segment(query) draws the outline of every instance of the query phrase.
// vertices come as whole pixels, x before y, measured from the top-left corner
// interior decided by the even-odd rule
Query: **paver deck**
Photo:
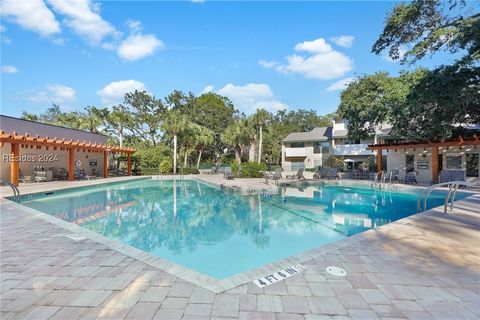
[[[441,208],[415,215],[358,235],[346,245],[321,254],[303,263],[308,269],[304,272],[262,289],[250,283],[216,294],[89,239],[77,241],[59,235],[69,233],[64,228],[23,210],[16,204],[5,201],[0,202],[1,278],[1,319],[220,319],[447,319],[480,319],[480,194],[456,202],[455,212],[445,215]],[[334,277],[325,271],[326,266],[339,266],[348,271],[347,277]]]

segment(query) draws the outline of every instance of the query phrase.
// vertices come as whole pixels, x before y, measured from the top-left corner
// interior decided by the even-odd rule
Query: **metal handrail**
[[[428,198],[432,191],[440,187],[444,187],[448,186],[449,188],[447,195],[445,198],[444,211],[447,214],[448,204],[450,201],[450,211],[454,210],[453,209],[453,205],[457,191],[460,186],[468,187],[470,184],[464,181],[448,181],[450,182],[445,182],[433,185],[427,188],[423,189],[417,198],[417,212],[420,212],[422,199],[423,199],[423,211],[427,210],[427,202]]]
[[[7,180],[3,179],[0,179],[0,185],[8,186],[12,188],[14,195],[14,201],[16,202],[20,202],[20,192],[18,188],[13,184]]]

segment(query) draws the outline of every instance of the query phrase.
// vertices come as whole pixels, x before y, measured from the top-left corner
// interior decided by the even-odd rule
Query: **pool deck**
[[[136,259],[98,241],[93,237],[74,239],[67,237],[72,231],[12,202],[0,198],[1,319],[196,319],[397,319],[480,319],[480,193],[456,202],[454,213],[443,214],[443,208],[433,209],[336,242],[302,263],[306,267],[306,271],[261,289],[249,282],[218,294],[161,270],[147,262]],[[125,177],[84,182],[26,185],[21,187],[22,193],[43,191],[129,179]],[[347,277],[334,277],[325,271],[326,266],[339,266],[347,271]],[[257,182],[251,181],[247,186],[252,187]]]

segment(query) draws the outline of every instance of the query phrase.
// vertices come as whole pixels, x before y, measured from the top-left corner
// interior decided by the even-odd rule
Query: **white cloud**
[[[273,68],[279,64],[278,62],[274,61],[259,60],[258,62],[259,64],[260,65],[266,68]]]
[[[349,78],[342,79],[330,85],[330,86],[325,90],[330,92],[332,91],[336,91],[345,89],[348,85],[349,84],[355,80],[353,77],[347,77]]]
[[[202,90],[201,94],[208,93],[213,91],[214,87],[213,85],[209,85],[207,86]]]
[[[9,0],[3,0],[0,4],[0,15],[5,17],[11,20],[25,29],[33,31],[44,37],[53,35],[61,32],[60,25],[53,14],[42,0],[31,0],[27,1]]]
[[[0,24],[0,33],[2,33],[6,31],[6,27],[2,24]]]
[[[93,44],[101,42],[104,37],[115,34],[116,32],[115,28],[108,22],[102,19],[102,18],[99,14],[100,8],[98,3],[93,3],[89,0],[48,0],[54,11],[63,15],[66,17],[64,21],[68,26],[74,30],[74,32],[83,37]]]
[[[9,65],[5,65],[1,67],[1,72],[4,73],[12,74],[13,73],[17,73],[18,71],[18,70],[15,66]]]
[[[332,47],[322,38],[321,38],[311,41],[305,41],[297,44],[294,49],[297,51],[303,51],[311,53],[328,53],[332,51]]]
[[[342,36],[330,38],[332,42],[334,42],[336,45],[347,48],[351,48],[353,44],[354,38],[353,36],[346,36],[342,35]]]
[[[131,31],[135,33],[140,31],[142,28],[142,24],[141,22],[137,20],[129,19],[126,23],[128,27]]]
[[[125,80],[121,81],[111,82],[102,89],[96,92],[101,98],[103,104],[113,104],[121,102],[123,100],[125,93],[132,92],[136,90],[141,91],[146,91],[146,86],[142,82],[135,80]]]
[[[152,55],[158,49],[164,46],[163,42],[155,37],[155,35],[151,34],[144,35],[140,34],[130,36],[121,43],[117,50],[118,55],[123,59],[129,61],[134,61]]]
[[[74,102],[76,98],[76,92],[73,88],[66,86],[57,84],[53,84],[48,86],[44,89],[38,92],[34,95],[29,97],[28,99],[33,102],[40,103],[52,102],[58,104],[62,104]]]
[[[343,76],[353,68],[353,62],[349,57],[342,53],[333,49],[322,37],[312,41],[306,41],[299,43],[295,46],[295,51],[300,51],[307,52],[307,55],[294,54],[286,57],[286,63],[282,64],[274,64],[270,62],[262,60],[258,63],[267,68],[273,68],[279,72],[284,73],[290,73],[299,74],[308,79],[326,80],[333,79]]]
[[[250,83],[243,86],[228,84],[216,92],[219,94],[227,97],[232,100],[236,108],[248,114],[254,113],[259,108],[263,108],[267,110],[274,111],[286,109],[287,105],[279,101],[274,95],[269,85],[265,84],[260,84]]]
[[[281,65],[277,67],[278,71],[286,73],[297,73],[303,75],[305,78],[310,79],[327,80],[337,78],[342,76],[353,68],[353,61],[342,53],[335,51],[324,54],[318,54],[307,57],[297,55],[287,56],[287,65]]]

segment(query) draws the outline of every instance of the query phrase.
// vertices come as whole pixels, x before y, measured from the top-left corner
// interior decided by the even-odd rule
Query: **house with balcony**
[[[302,168],[308,169],[323,166],[323,162],[331,155],[332,133],[332,127],[318,127],[308,132],[299,132],[291,133],[282,140],[282,167],[284,171],[296,171]]]
[[[291,133],[283,140],[282,149],[282,167],[284,171],[296,171],[301,168],[310,169],[325,166],[325,161],[330,155],[341,156],[345,159],[347,169],[355,169],[359,167],[361,163],[368,161],[370,157],[375,156],[375,153],[368,149],[368,145],[378,143],[390,142],[390,138],[389,134],[391,126],[386,124],[376,128],[375,134],[364,139],[349,139],[348,134],[348,122],[343,119],[334,119],[332,126],[315,128],[309,132],[299,132]]]
[[[395,140],[389,134],[391,130],[391,126],[388,124],[383,124],[375,128],[375,134],[363,139],[350,139],[348,136],[348,121],[344,119],[333,119],[332,136],[333,137],[332,144],[332,154],[336,156],[341,156],[345,158],[346,164],[348,169],[356,169],[363,162],[369,161],[369,157],[375,156],[374,155],[371,150],[368,149],[368,145],[380,143],[390,142]],[[383,154],[384,158],[387,154]]]

